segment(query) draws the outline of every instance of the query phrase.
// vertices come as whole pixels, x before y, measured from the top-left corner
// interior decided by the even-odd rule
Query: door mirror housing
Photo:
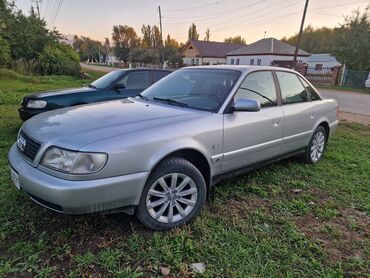
[[[123,84],[116,83],[118,84],[113,85],[112,89],[115,90],[121,90],[126,88],[127,87]]]
[[[235,103],[233,107],[233,110],[236,111],[244,111],[255,112],[260,111],[261,107],[261,106],[260,102],[252,99],[238,99]]]

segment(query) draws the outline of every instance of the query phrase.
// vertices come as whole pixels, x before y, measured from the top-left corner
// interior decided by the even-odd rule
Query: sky
[[[186,42],[189,25],[194,22],[200,35],[199,39],[204,39],[206,29],[210,28],[211,33],[210,41],[222,41],[227,37],[241,35],[249,44],[264,37],[273,37],[280,39],[285,36],[291,36],[298,32],[302,16],[305,0],[133,0],[40,0],[40,11],[41,17],[45,18],[49,28],[54,27],[64,35],[82,35],[98,40],[103,41],[105,37],[111,38],[112,29],[113,25],[128,25],[133,27],[140,37],[142,24],[159,25],[158,5],[161,7],[162,13],[163,37],[168,34],[180,42]],[[370,0],[309,0],[308,8],[305,26],[310,24],[314,27],[334,27],[343,22],[343,16],[350,14],[352,10],[359,8],[363,10],[370,4]],[[15,0],[16,5],[27,14],[31,4],[35,5],[34,0]]]

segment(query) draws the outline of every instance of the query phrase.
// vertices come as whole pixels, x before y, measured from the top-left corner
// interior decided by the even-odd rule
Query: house
[[[308,73],[316,73],[331,72],[334,67],[341,66],[341,63],[337,61],[335,57],[330,55],[331,54],[312,54],[312,55],[308,57],[308,70],[307,68]]]
[[[291,67],[292,65],[295,50],[295,46],[289,45],[289,44],[274,38],[264,38],[253,43],[239,48],[229,52],[227,55],[227,64],[234,65],[232,64],[248,65],[267,66],[274,65],[287,67]],[[307,64],[308,58],[311,54],[303,50],[299,49],[298,51],[297,62],[301,64]]]
[[[238,44],[218,42],[205,41],[195,40],[189,40],[180,53],[183,58],[183,63],[188,66],[193,65],[207,65],[226,64],[226,54],[244,45]]]

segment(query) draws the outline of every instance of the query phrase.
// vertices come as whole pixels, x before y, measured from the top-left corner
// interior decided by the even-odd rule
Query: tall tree
[[[199,34],[198,34],[196,25],[193,22],[192,24],[189,28],[188,33],[188,39],[191,40],[198,40],[199,38]]]
[[[205,36],[204,41],[210,41],[210,36],[211,32],[210,34],[210,28],[207,28],[205,32]]]
[[[150,25],[142,25],[141,31],[143,36],[142,41],[142,47],[147,48],[151,48],[152,46],[152,29]]]
[[[169,47],[178,49],[179,48],[179,44],[176,40],[171,38],[170,35],[171,34],[168,34],[166,39],[165,42],[165,47]]]
[[[140,45],[140,40],[137,35],[135,31],[132,27],[125,25],[116,25],[118,26],[113,26],[112,38],[114,45],[114,52],[117,57],[122,60],[127,61],[129,60],[130,56],[130,51],[131,49]]]
[[[152,28],[151,35],[152,39],[152,43],[151,47],[155,48],[159,48],[161,45],[161,35],[159,27],[157,25],[153,25]]]
[[[361,71],[370,70],[370,25],[369,14],[370,4],[362,14],[359,9],[354,10],[350,16],[346,16],[343,24],[339,28],[335,28],[335,43],[334,53],[340,62],[348,64],[346,65],[351,69]]]
[[[238,36],[226,38],[225,37],[224,42],[229,43],[242,44],[246,44],[244,37],[243,39],[239,34]]]

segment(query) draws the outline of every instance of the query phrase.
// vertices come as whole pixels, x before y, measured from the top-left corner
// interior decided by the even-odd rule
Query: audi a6
[[[329,138],[338,126],[336,100],[323,99],[312,85],[300,74],[292,70],[277,67],[231,66],[200,66],[180,69],[165,77],[136,97],[118,100],[71,107],[43,113],[32,118],[22,125],[17,140],[10,150],[8,157],[11,168],[11,176],[15,186],[37,203],[52,210],[67,214],[81,214],[101,212],[120,212],[135,213],[142,223],[152,229],[164,230],[179,226],[192,220],[199,214],[206,200],[210,188],[221,180],[293,155],[301,156],[306,163],[316,164],[322,159]]]

